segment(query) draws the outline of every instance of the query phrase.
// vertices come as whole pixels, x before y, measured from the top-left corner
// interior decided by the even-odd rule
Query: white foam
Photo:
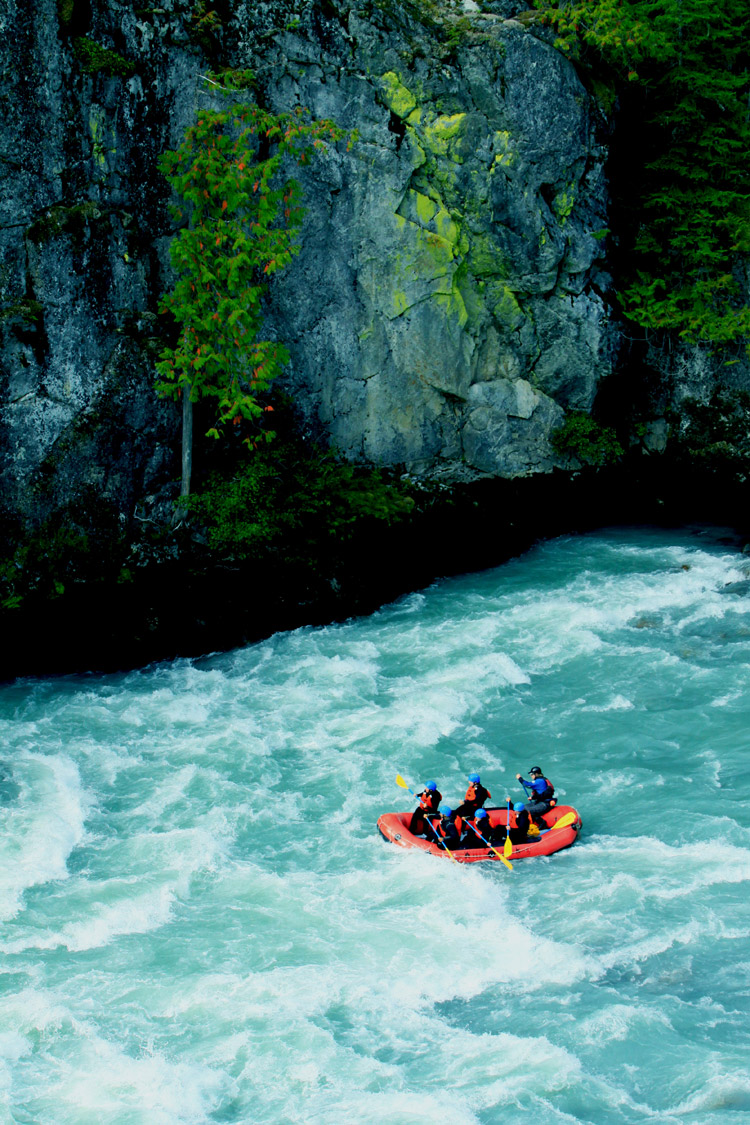
[[[213,815],[211,826],[160,833],[143,833],[110,850],[107,857],[112,867],[129,873],[110,878],[70,877],[58,899],[54,915],[46,918],[40,927],[33,918],[26,924],[17,923],[0,946],[5,954],[18,954],[28,950],[48,950],[63,947],[75,952],[104,946],[123,936],[154,931],[171,921],[176,900],[188,896],[192,876],[215,865],[226,845],[220,830],[224,817]]]
[[[55,880],[65,879],[68,874],[66,862],[73,849],[84,839],[86,817],[90,807],[91,798],[82,787],[77,766],[67,757],[26,753],[15,759],[14,776],[20,788],[18,799],[5,810],[4,829],[0,837],[0,919],[7,921],[16,916],[22,907],[24,893],[30,888]]]
[[[590,711],[598,713],[605,713],[611,711],[625,711],[632,710],[636,707],[633,702],[622,695],[614,695],[607,703],[600,705],[589,705],[582,708],[585,711]]]
[[[605,1005],[602,1009],[579,1022],[577,1030],[582,1042],[588,1044],[596,1044],[604,1040],[611,1041],[625,1041],[639,1034],[639,1030],[658,1028],[671,1028],[670,1020],[663,1011],[632,1005],[615,1003]]]
[[[48,1084],[40,1100],[48,1115],[47,1120],[84,1120],[103,1122],[129,1121],[136,1125],[203,1125],[231,1086],[226,1076],[216,1073],[197,1057],[174,1063],[156,1051],[145,1049],[137,1057],[97,1033],[95,1025],[88,1021],[74,1021],[72,1028],[75,1035],[75,1057],[57,1069],[56,1077]]]

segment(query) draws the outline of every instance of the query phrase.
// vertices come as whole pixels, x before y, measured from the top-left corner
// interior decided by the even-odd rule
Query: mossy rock
[[[86,201],[70,206],[59,204],[51,207],[28,228],[27,234],[31,241],[41,245],[62,234],[67,233],[80,237],[91,224],[104,218],[105,214],[95,201]]]
[[[11,325],[15,323],[24,325],[33,324],[42,319],[44,310],[41,303],[32,299],[25,298],[17,302],[3,307],[0,311],[0,325]]]
[[[83,72],[92,75],[103,73],[111,77],[118,77],[129,78],[135,71],[135,64],[113,51],[103,47],[86,37],[79,37],[74,40],[74,52]]]

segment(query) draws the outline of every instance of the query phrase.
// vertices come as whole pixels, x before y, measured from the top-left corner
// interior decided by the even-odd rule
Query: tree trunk
[[[180,497],[188,496],[190,491],[192,464],[193,428],[193,406],[190,395],[190,388],[186,386],[183,389],[182,401],[183,405],[182,416],[182,475]]]

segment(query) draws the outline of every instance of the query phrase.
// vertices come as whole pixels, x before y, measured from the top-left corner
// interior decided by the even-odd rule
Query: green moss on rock
[[[85,228],[92,222],[103,218],[103,212],[95,201],[85,201],[72,206],[56,205],[49,209],[28,228],[28,237],[37,244],[42,244],[64,233],[70,233],[80,236]]]
[[[395,72],[389,71],[381,76],[381,85],[385,102],[394,114],[402,118],[408,117],[416,107],[417,103],[416,99],[409,89],[403,84]]]
[[[44,310],[42,304],[34,299],[26,299],[4,306],[0,311],[0,324],[5,323],[20,322],[26,324],[32,324],[42,319]]]
[[[431,124],[425,126],[422,132],[426,149],[435,156],[442,156],[447,157],[457,163],[463,163],[463,158],[458,151],[456,142],[460,139],[466,117],[465,113],[437,117]]]
[[[92,75],[103,73],[112,77],[130,77],[135,71],[135,64],[113,51],[103,47],[86,37],[79,37],[74,40],[74,52],[83,72]]]

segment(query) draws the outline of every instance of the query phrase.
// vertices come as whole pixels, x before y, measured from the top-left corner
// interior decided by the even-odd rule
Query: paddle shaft
[[[437,841],[449,855],[453,862],[459,863],[452,852],[447,846],[438,833],[431,821],[425,816],[423,819],[428,823]],[[400,787],[407,789],[415,798],[419,799],[419,795],[410,788],[401,775],[397,775],[396,782]]]
[[[490,844],[474,825],[467,821],[468,825],[483,842],[490,851],[494,852],[497,856],[506,866],[510,870],[512,870],[512,866],[508,861],[505,856],[498,851],[494,846]]]

